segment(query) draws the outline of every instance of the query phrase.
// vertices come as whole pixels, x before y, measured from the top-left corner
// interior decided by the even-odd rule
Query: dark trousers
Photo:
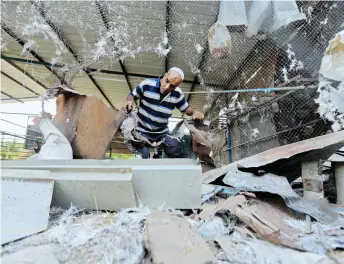
[[[168,158],[179,158],[183,157],[181,144],[179,140],[170,136],[167,134],[155,141],[156,142],[160,141],[163,139],[164,140],[162,144],[158,147],[159,150],[163,150]],[[129,142],[128,143],[128,147],[133,153],[143,155],[144,146],[145,147],[151,147],[140,143],[132,141],[131,141]],[[149,140],[152,142],[154,141]],[[144,136],[144,134],[141,135]]]

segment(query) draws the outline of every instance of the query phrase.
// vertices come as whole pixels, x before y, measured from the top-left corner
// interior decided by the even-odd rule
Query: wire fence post
[[[231,138],[230,129],[230,125],[227,124],[227,141],[228,157],[228,162],[229,164],[232,163],[232,159],[231,144]]]

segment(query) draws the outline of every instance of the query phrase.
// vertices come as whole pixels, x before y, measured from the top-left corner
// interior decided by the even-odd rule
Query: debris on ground
[[[307,225],[304,216],[287,207],[281,198],[257,194],[256,198],[247,193],[232,196],[227,199],[214,198],[206,203],[201,214],[196,212],[188,216],[177,210],[152,210],[147,207],[124,209],[114,213],[97,211],[81,210],[73,206],[66,210],[52,208],[50,215],[49,227],[46,231],[6,245],[2,247],[2,257],[3,263],[18,263],[18,260],[26,259],[32,263],[41,259],[49,263],[296,263],[308,263],[335,263],[334,249],[343,248],[343,216],[337,224],[331,225],[322,224],[315,221],[311,222],[311,234],[306,233]],[[273,251],[277,254],[266,254]]]
[[[338,132],[326,143],[315,143],[310,145],[306,142],[300,142],[308,151],[300,150],[304,155],[298,159],[298,151],[290,149],[288,154],[281,152],[281,156],[269,158],[269,152],[258,154],[261,158],[253,156],[252,160],[258,160],[260,165],[252,161],[254,171],[247,165],[249,158],[241,160],[206,173],[201,187],[201,169],[199,165],[191,185],[194,192],[199,189],[199,196],[194,196],[190,190],[182,191],[191,194],[189,201],[195,200],[201,207],[167,208],[162,201],[161,206],[148,207],[145,200],[136,208],[127,208],[112,212],[99,210],[97,203],[90,205],[85,204],[83,209],[71,205],[69,209],[51,207],[48,228],[43,232],[3,245],[1,254],[4,263],[16,263],[25,258],[32,263],[39,261],[53,263],[189,263],[341,263],[343,257],[340,253],[344,248],[344,211],[342,205],[332,205],[324,198],[307,199],[298,195],[293,189],[284,175],[277,175],[269,171],[269,162],[287,163],[292,159],[302,162],[312,154],[314,158],[329,145],[337,145],[341,142],[342,132]],[[188,177],[181,173],[173,178],[175,182],[181,182]],[[331,154],[340,155],[341,150],[337,149]],[[162,191],[159,183],[154,193]],[[147,176],[143,173],[139,178],[143,180]],[[161,176],[169,186],[168,179]],[[180,204],[188,205],[187,200]],[[31,252],[40,250],[40,254]],[[300,170],[298,177],[302,176]]]
[[[299,212],[308,214],[318,220],[318,221],[332,224],[338,220],[338,214],[334,212],[331,209],[327,200],[323,199],[312,200],[299,197],[290,186],[286,178],[282,176],[278,176],[270,173],[266,173],[263,175],[258,177],[251,173],[243,172],[236,170],[231,170],[222,181],[226,184],[232,186],[239,190],[271,193],[276,194],[283,198],[287,206]]]

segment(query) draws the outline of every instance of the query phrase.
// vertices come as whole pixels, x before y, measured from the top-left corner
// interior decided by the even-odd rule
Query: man
[[[52,121],[52,115],[49,113],[42,113],[42,117],[35,117],[33,120],[34,124],[39,127],[43,135],[45,140],[45,144],[43,145],[38,153],[28,158],[28,160],[34,160],[38,159],[47,160],[56,160],[61,159],[66,160],[73,159],[73,152],[70,144],[64,135],[53,125]]]
[[[173,67],[162,77],[155,79],[147,79],[141,82],[139,86],[134,89],[127,97],[126,102],[123,106],[123,110],[132,110],[135,97],[140,99],[138,118],[138,125],[136,129],[140,134],[151,142],[158,142],[163,140],[163,146],[165,154],[170,158],[174,158],[181,157],[182,154],[180,145],[178,140],[169,136],[168,121],[172,114],[173,108],[178,108],[182,112],[194,119],[202,120],[204,116],[203,114],[192,109],[186,100],[183,93],[179,87],[184,78],[184,74],[182,70],[176,67]],[[137,152],[142,155],[142,145],[135,144],[134,142],[130,142]]]

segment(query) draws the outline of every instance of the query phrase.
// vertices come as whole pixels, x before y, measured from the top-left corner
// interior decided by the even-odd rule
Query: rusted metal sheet
[[[124,116],[121,111],[107,107],[99,98],[92,96],[88,96],[70,92],[65,92],[59,95],[56,101],[57,103],[57,113],[54,119],[54,124],[66,137],[71,144],[73,151],[74,158],[91,159],[103,159],[108,146],[120,127],[120,126],[124,119]]]
[[[240,171],[238,169],[232,168],[227,174],[223,180],[225,184],[232,186],[238,190],[254,192],[254,193],[261,192],[276,194],[282,197],[288,207],[296,211],[310,215],[319,221],[323,223],[333,224],[337,221],[339,217],[337,213],[333,212],[326,199],[307,199],[299,197],[291,187],[286,178],[269,173],[259,176],[255,176],[254,174]]]
[[[262,170],[279,175],[286,176],[289,181],[295,180],[297,178],[301,175],[301,163],[305,161],[314,161],[322,159],[326,159],[344,145],[344,131],[333,133],[287,145],[275,148],[238,161],[238,168],[243,171],[249,171],[258,174],[258,170]]]

